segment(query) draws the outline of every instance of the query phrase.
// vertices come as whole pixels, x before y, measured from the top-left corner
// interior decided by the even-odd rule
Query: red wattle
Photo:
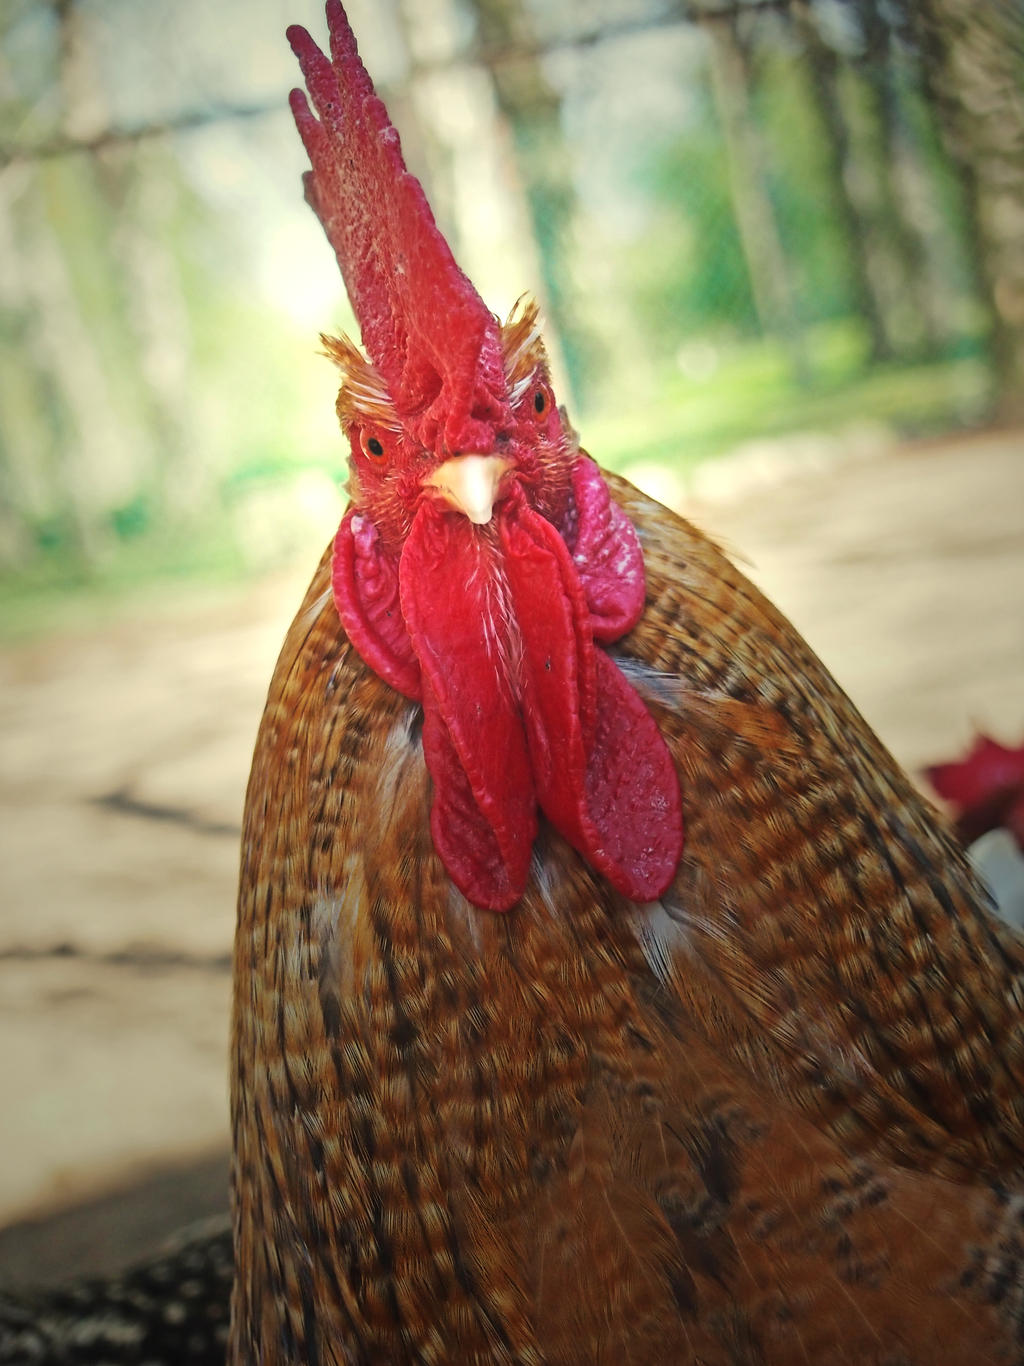
[[[652,717],[612,661],[594,646],[583,590],[567,548],[555,528],[525,504],[506,510],[500,522],[505,567],[522,643],[520,702],[538,800],[550,822],[624,895],[643,902],[662,895],[672,880],[682,851],[682,824],[679,785],[672,759]]]
[[[434,843],[454,882],[474,904],[493,910],[508,910],[525,890],[533,842],[537,832],[536,804],[525,737],[512,686],[514,663],[508,656],[508,638],[493,545],[461,514],[444,513],[428,502],[417,513],[401,556],[399,575],[402,611],[423,673],[424,753],[434,786],[431,826]]]

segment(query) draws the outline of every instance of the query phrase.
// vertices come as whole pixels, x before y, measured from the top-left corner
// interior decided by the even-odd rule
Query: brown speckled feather
[[[431,845],[419,709],[370,673],[346,641],[331,600],[326,556],[284,646],[259,736],[247,801],[235,966],[234,1076],[236,1282],[231,1342],[234,1362],[683,1363],[1024,1363],[1024,1205],[1018,1192],[1024,1130],[1020,944],[991,918],[960,852],[802,640],[703,535],[614,478],[611,485],[641,533],[648,574],[648,606],[640,625],[613,650],[658,719],[682,778],[688,844],[674,885],[660,903],[640,908],[620,898],[550,828],[542,827],[526,898],[506,916],[474,910],[452,886]]]

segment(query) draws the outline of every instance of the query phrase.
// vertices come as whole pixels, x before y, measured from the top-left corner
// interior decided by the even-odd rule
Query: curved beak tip
[[[453,456],[436,469],[425,481],[453,508],[461,512],[475,525],[485,525],[490,522],[502,478],[512,462],[503,456],[471,454]]]

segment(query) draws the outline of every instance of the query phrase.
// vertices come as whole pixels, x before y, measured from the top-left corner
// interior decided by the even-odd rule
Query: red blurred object
[[[928,766],[924,773],[938,795],[949,803],[954,813],[957,831],[965,843],[969,844],[991,829],[1002,827],[1011,831],[1019,847],[1024,851],[1024,744],[1015,748],[1007,747],[980,732],[964,759]]]

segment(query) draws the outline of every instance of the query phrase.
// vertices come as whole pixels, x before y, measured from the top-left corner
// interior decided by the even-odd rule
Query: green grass
[[[144,599],[156,609],[159,604],[193,594],[206,597],[212,587],[234,585],[243,577],[246,567],[235,543],[212,523],[186,538],[172,539],[160,533],[113,545],[102,562],[87,569],[71,557],[57,554],[41,557],[21,571],[0,576],[0,642],[11,642],[57,632],[76,632],[137,614]]]
[[[821,328],[811,335],[808,351],[813,378],[807,386],[798,386],[782,348],[772,344],[750,344],[723,354],[713,375],[701,382],[689,381],[677,373],[665,381],[657,401],[635,412],[620,402],[595,405],[580,421],[584,444],[601,463],[626,473],[632,464],[655,462],[680,471],[727,452],[754,438],[779,438],[794,432],[835,432],[865,421],[886,425],[896,438],[960,427],[983,419],[989,404],[990,377],[983,360],[971,355],[918,364],[895,364],[864,369],[853,334],[845,327]]]

